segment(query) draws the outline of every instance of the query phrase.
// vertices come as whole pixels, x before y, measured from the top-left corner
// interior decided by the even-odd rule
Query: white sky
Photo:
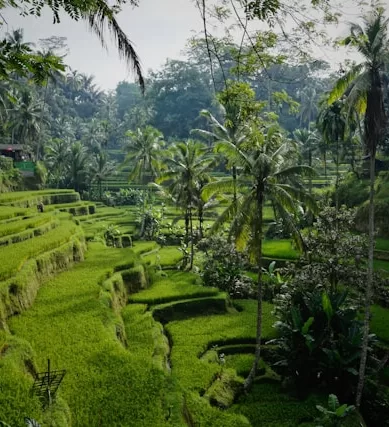
[[[150,68],[155,69],[161,66],[167,58],[178,58],[188,38],[202,32],[202,22],[199,12],[191,0],[140,0],[140,6],[136,8],[126,6],[120,15],[118,19],[123,29],[134,44],[139,55],[145,72]],[[62,23],[53,25],[51,11],[46,11],[40,18],[28,17],[21,17],[15,9],[1,11],[7,23],[2,29],[3,32],[23,27],[26,41],[36,42],[41,38],[46,38],[54,35],[66,37],[69,50],[69,55],[64,60],[70,67],[81,72],[94,75],[99,86],[104,89],[113,89],[119,81],[131,78],[125,63],[119,59],[116,49],[112,43],[108,43],[108,51],[104,50],[95,35],[91,33],[85,22],[75,22],[63,14]],[[345,59],[346,55],[318,49],[318,57],[338,63]],[[344,20],[354,20],[360,13],[354,9],[348,8],[349,15]],[[334,30],[338,35],[347,32],[343,24],[340,29]],[[385,0],[385,5],[389,6],[389,0]]]

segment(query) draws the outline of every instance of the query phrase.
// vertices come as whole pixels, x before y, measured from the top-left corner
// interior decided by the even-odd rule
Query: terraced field
[[[183,256],[177,246],[161,246],[151,241],[131,241],[137,227],[136,208],[104,207],[80,200],[78,194],[71,191],[46,190],[39,192],[12,193],[0,196],[0,255],[4,261],[0,267],[0,419],[12,426],[21,426],[25,416],[33,417],[44,426],[221,426],[314,426],[313,420],[317,413],[314,405],[325,402],[326,396],[312,395],[304,401],[293,398],[282,389],[280,380],[266,360],[271,348],[266,342],[274,337],[272,304],[264,303],[263,358],[253,391],[250,395],[239,395],[241,385],[252,363],[255,334],[256,302],[251,300],[232,301],[227,295],[215,288],[202,286],[198,275],[176,270]],[[44,411],[40,400],[30,393],[36,374],[46,369],[48,358],[53,369],[66,369],[66,374],[53,405]],[[269,260],[295,260],[299,255],[290,240],[265,240],[262,251]],[[387,346],[389,340],[385,325],[389,310],[374,306],[372,329]],[[110,225],[121,232],[116,248],[104,246],[101,233]],[[388,240],[377,240],[377,267],[388,268],[389,262],[385,257],[389,247]],[[167,208],[164,219],[166,226],[180,213],[174,208]],[[38,213],[35,205],[43,200],[45,206],[44,213]],[[212,225],[219,206],[214,213],[207,216],[208,226]],[[268,207],[264,215],[270,222],[274,216]],[[128,235],[128,247],[124,244]]]

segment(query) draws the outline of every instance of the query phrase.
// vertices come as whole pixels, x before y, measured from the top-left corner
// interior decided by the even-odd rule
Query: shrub
[[[234,293],[238,293],[240,289],[247,289],[245,279],[242,279],[243,272],[248,265],[248,259],[246,255],[237,251],[232,243],[228,243],[225,239],[219,236],[215,236],[204,240],[199,243],[198,247],[205,252],[206,256],[201,275],[205,286],[217,287],[221,290]],[[241,281],[235,286],[235,284],[238,280]],[[236,292],[232,289],[235,287]]]
[[[276,314],[279,320],[275,325],[280,337],[273,341],[278,347],[276,351],[278,361],[274,365],[275,370],[293,382],[298,392],[305,392],[311,387],[325,384],[344,398],[349,399],[355,390],[357,381],[361,346],[362,342],[362,323],[358,317],[358,312],[346,292],[333,290],[328,292],[319,287],[309,290],[296,286],[284,285],[282,292],[276,300]]]
[[[367,200],[369,195],[368,180],[358,178],[354,173],[348,173],[344,179],[342,179],[338,188],[338,199],[339,205],[345,205],[350,208],[359,206]],[[331,194],[333,203],[335,202],[335,192]]]

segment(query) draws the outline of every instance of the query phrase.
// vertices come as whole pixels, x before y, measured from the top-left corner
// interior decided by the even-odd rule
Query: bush
[[[361,179],[357,177],[354,173],[348,173],[345,178],[341,180],[338,190],[338,197],[339,205],[345,205],[350,208],[359,206],[367,200],[369,196],[369,185],[368,180]],[[334,204],[336,196],[334,191],[331,196]]]
[[[334,391],[345,400],[350,399],[355,390],[358,377],[359,360],[362,343],[362,330],[363,322],[359,320],[358,312],[347,293],[335,290],[328,292],[319,287],[309,290],[296,286],[284,285],[282,292],[276,300],[276,314],[279,320],[275,325],[280,337],[272,342],[278,345],[276,352],[278,359],[274,366],[275,370],[284,377],[288,378],[295,386],[296,390],[301,393],[320,385],[324,385]]]
[[[232,243],[228,243],[225,239],[219,236],[215,236],[204,240],[199,243],[198,248],[204,251],[206,255],[201,275],[205,286],[217,287],[222,290],[234,294],[247,289],[248,279],[242,278],[243,272],[248,267],[248,259],[246,255],[237,251]]]

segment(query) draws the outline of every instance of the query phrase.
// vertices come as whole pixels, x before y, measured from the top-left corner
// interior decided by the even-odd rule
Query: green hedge
[[[0,220],[2,221],[6,220],[27,215],[30,213],[28,209],[22,209],[9,206],[0,206]]]
[[[152,360],[157,367],[163,370],[167,369],[168,365],[169,345],[166,335],[164,335],[162,325],[154,320],[150,311],[147,311],[147,306],[143,304],[130,304],[122,310],[122,315],[128,340],[128,345],[132,352],[145,360]]]

